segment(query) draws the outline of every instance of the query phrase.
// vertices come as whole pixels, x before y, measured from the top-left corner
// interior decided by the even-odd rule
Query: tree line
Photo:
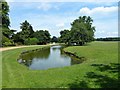
[[[120,41],[120,37],[107,37],[105,38],[97,38],[96,41]]]
[[[2,29],[0,29],[2,32],[2,42],[1,46],[5,46],[18,45],[29,45],[42,44],[46,44],[51,42],[55,42],[64,43],[68,45],[83,45],[87,43],[88,42],[94,41],[95,40],[94,37],[95,28],[92,23],[93,23],[93,19],[89,16],[81,16],[77,19],[72,22],[71,25],[71,29],[69,30],[65,30],[67,29],[60,31],[60,37],[53,36],[52,39],[50,34],[49,31],[45,30],[40,30],[34,31],[32,25],[26,20],[20,24],[20,27],[21,31],[16,33],[14,33],[18,30],[10,30],[10,26],[9,11],[9,7],[6,1],[4,0],[2,0],[1,6],[2,4],[2,9],[0,9],[0,11],[2,18],[2,26],[1,24]]]
[[[34,31],[32,25],[30,24],[29,23],[26,19],[23,23],[22,22],[20,28],[23,30],[17,33],[12,36],[13,41],[18,44],[32,45],[39,44],[45,44],[50,42],[50,36],[51,36],[49,32],[46,30],[40,30]]]

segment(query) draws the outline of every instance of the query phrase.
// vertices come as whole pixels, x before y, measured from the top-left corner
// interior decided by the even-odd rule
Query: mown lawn
[[[76,87],[81,88],[81,87],[90,88],[109,87],[117,87],[118,79],[118,70],[119,64],[117,64],[118,62],[118,42],[94,42],[90,43],[86,46],[74,46],[68,47],[64,49],[65,51],[73,53],[80,57],[85,57],[88,59],[81,64],[74,65],[61,68],[56,68],[45,70],[30,70],[26,67],[25,66],[18,63],[17,60],[18,57],[21,52],[25,50],[29,50],[39,48],[45,47],[46,46],[34,47],[30,47],[15,49],[13,50],[3,51],[2,56],[2,87],[5,88],[52,88],[61,87],[72,88]]]

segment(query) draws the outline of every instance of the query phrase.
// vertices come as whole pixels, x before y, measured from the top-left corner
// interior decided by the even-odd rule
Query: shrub
[[[3,48],[5,46],[15,46],[15,45],[12,40],[11,40],[3,35],[2,36],[2,44]]]
[[[24,43],[26,45],[35,45],[40,41],[36,38],[29,38],[25,40]]]

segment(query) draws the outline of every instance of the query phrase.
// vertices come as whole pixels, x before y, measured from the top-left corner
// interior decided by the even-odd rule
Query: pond
[[[51,47],[44,50],[40,50],[32,52],[32,51],[28,53],[21,54],[19,59],[18,62],[27,66],[28,67],[30,68],[28,69],[37,70],[43,70],[51,68],[61,67],[75,65],[73,64],[78,64],[82,62],[83,61],[79,59],[74,57],[75,56],[70,56],[64,53],[62,49],[64,47],[62,46],[51,46]]]

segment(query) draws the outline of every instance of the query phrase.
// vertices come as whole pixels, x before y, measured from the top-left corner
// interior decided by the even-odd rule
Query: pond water
[[[81,60],[77,60],[79,59],[72,56],[66,55],[62,50],[62,46],[53,46],[44,50],[37,51],[26,53],[21,55],[19,60],[17,61],[20,63],[25,65],[29,67],[29,69],[36,70],[44,70],[46,69],[59,67],[70,66],[74,64],[78,64],[82,62]]]

